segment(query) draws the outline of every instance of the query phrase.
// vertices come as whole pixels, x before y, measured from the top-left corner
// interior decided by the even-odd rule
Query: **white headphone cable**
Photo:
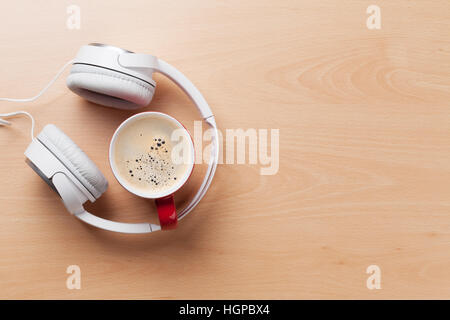
[[[35,139],[34,138],[34,133],[35,121],[32,115],[29,113],[25,111],[17,111],[15,112],[0,114],[0,126],[10,126],[11,124],[12,123],[8,121],[1,118],[6,118],[13,117],[19,115],[24,115],[28,116],[31,120],[31,140]]]
[[[38,94],[33,97],[29,98],[18,99],[12,98],[0,98],[0,101],[17,102],[31,102],[37,99],[45,93],[55,82],[61,75],[68,66],[72,64],[74,61],[73,59],[69,61],[58,71],[58,72],[54,77]]]

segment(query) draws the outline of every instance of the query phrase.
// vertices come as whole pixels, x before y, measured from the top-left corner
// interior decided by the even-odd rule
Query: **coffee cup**
[[[159,218],[162,229],[174,229],[177,224],[177,215],[173,196],[188,180],[193,171],[195,151],[191,136],[184,126],[176,119],[166,114],[158,112],[143,112],[126,119],[116,130],[111,140],[109,152],[110,166],[117,181],[128,191],[140,197],[155,200]]]

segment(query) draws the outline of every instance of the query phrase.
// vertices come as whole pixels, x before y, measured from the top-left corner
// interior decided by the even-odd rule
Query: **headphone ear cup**
[[[45,141],[45,145],[74,175],[86,188],[97,200],[107,189],[108,185],[107,180],[95,164],[67,135],[55,126],[50,124],[45,126],[37,138],[41,141]]]
[[[140,108],[148,105],[152,99],[155,88],[147,82],[126,74],[96,66],[81,64],[74,64],[68,77],[66,82],[69,89],[78,95],[94,103],[109,107],[130,110]]]

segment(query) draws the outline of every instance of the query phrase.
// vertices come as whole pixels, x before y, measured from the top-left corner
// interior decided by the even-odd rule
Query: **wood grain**
[[[29,141],[27,121],[17,118],[11,128],[0,128],[0,298],[88,298],[189,299],[206,298],[305,299],[316,298],[372,299],[412,298],[450,298],[450,200],[449,196],[450,174],[450,3],[444,0],[426,1],[328,1],[126,1],[75,1],[81,8],[81,30],[66,29],[68,1],[16,1],[1,3],[0,27],[0,96],[26,97],[35,94],[84,43],[101,42],[160,56],[183,71],[201,89],[214,110],[220,128],[280,128],[280,170],[275,176],[260,176],[259,165],[220,165],[213,186],[201,204],[174,232],[137,236],[114,234],[89,227],[69,215],[56,195],[25,165],[23,153]],[[108,143],[116,127],[132,113],[98,107],[72,94],[61,80],[38,101],[28,104],[1,103],[1,112],[23,109],[33,113],[39,129],[52,122],[73,138],[99,166],[111,183],[107,193],[88,209],[102,217],[131,222],[155,217],[153,204],[130,195],[116,183],[107,162]],[[192,120],[197,119],[194,106],[173,83],[157,75],[158,88],[152,104],[144,110],[158,110],[173,115],[192,129]],[[82,274],[82,290],[66,289],[66,266],[79,264]],[[373,3],[381,6],[382,30],[368,30],[366,8]],[[382,290],[368,290],[366,268],[375,263],[382,271]],[[177,198],[180,207],[200,182],[203,166],[198,166],[191,181]]]

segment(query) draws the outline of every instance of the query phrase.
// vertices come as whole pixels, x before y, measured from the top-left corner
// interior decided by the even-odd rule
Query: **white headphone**
[[[144,54],[138,54],[119,48],[107,45],[94,43],[81,47],[75,59],[66,64],[54,79],[35,97],[28,99],[15,99],[1,98],[0,100],[20,102],[35,100],[46,91],[67,66],[73,64],[66,85],[75,93],[92,102],[105,106],[121,109],[136,109],[148,105],[153,97],[156,84],[152,77],[153,72],[160,72],[176,83],[192,99],[206,123],[211,127],[213,132],[211,154],[207,170],[201,186],[189,204],[177,214],[179,221],[195,208],[207,191],[216,171],[219,148],[217,140],[218,134],[214,116],[205,99],[195,86],[178,70],[155,56]],[[148,223],[124,223],[107,220],[96,216],[86,211],[82,206],[87,200],[94,202],[107,190],[108,183],[105,177],[92,161],[70,138],[54,125],[48,124],[35,139],[33,135],[34,121],[32,118],[32,141],[25,152],[29,166],[59,194],[68,211],[84,222],[99,228],[111,231],[126,233],[147,233],[160,230],[162,226]],[[0,115],[6,117],[22,113],[31,117],[26,111]],[[10,124],[7,121],[0,119],[0,125]]]

